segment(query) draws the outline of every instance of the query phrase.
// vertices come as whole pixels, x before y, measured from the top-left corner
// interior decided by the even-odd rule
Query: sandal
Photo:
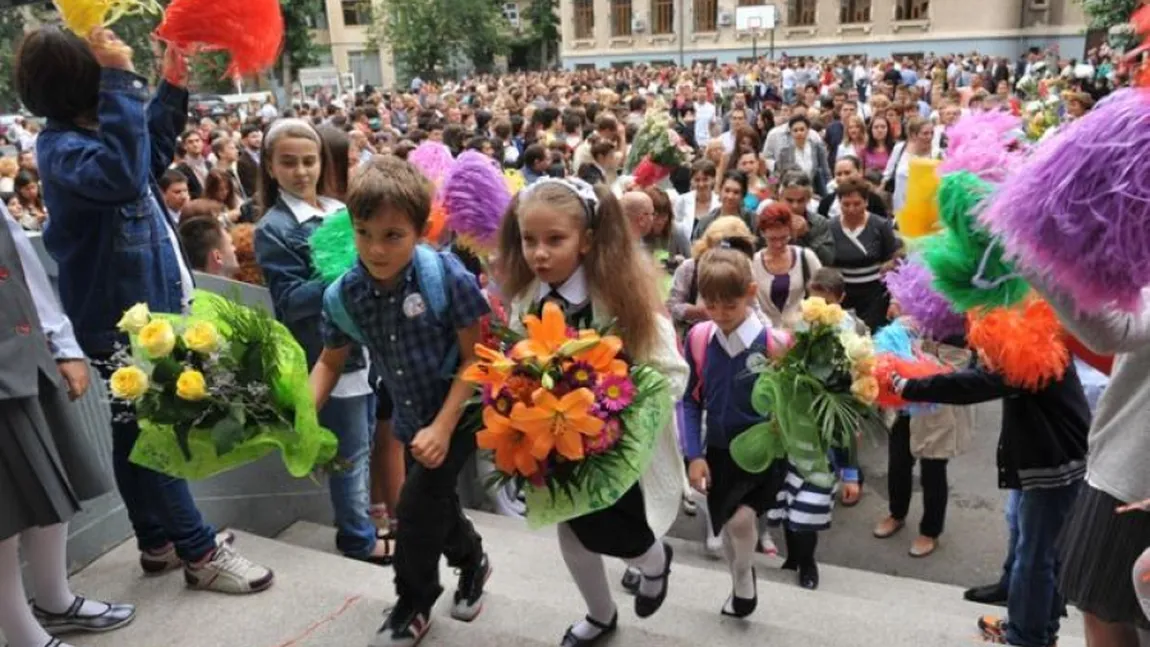
[[[635,613],[640,618],[645,618],[651,616],[659,610],[666,598],[669,587],[668,577],[671,571],[671,566],[673,558],[673,549],[669,544],[663,543],[665,555],[665,567],[662,574],[655,576],[651,576],[641,573],[642,578],[649,581],[662,580],[663,584],[661,591],[656,597],[645,597],[641,592],[637,593],[635,599]]]
[[[394,533],[388,532],[381,536],[377,536],[377,543],[383,542],[386,551],[383,555],[347,556],[355,560],[382,566],[388,566],[392,565],[394,557],[396,539]]]

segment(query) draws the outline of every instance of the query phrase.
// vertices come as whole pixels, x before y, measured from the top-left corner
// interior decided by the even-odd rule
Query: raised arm
[[[1150,308],[1145,305],[1150,297],[1150,289],[1143,289],[1143,304],[1137,313],[1130,313],[1113,310],[1096,314],[1080,314],[1072,300],[1060,292],[1043,285],[1042,281],[1032,280],[1032,284],[1050,303],[1067,329],[1092,350],[1101,354],[1118,354],[1134,352],[1150,344]]]

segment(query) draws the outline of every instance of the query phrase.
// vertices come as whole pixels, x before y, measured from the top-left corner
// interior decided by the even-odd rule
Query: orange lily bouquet
[[[477,446],[492,452],[498,481],[514,480],[526,491],[529,523],[536,527],[556,523],[611,506],[637,482],[653,455],[655,440],[670,420],[674,405],[665,378],[650,367],[632,364],[624,357],[622,340],[604,330],[578,330],[568,327],[561,309],[551,302],[543,306],[541,316],[528,315],[523,318],[524,335],[504,330],[506,352],[481,344],[476,345],[477,362],[467,369],[463,378],[478,386],[483,400],[483,429],[477,433]]]

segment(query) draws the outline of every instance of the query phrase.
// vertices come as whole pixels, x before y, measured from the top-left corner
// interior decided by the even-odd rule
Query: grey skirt
[[[0,400],[0,494],[0,541],[31,527],[53,525],[69,520],[80,508],[80,503],[111,491],[111,477],[103,469],[96,450],[81,425],[76,405],[69,400],[66,390],[41,374],[39,380],[39,393],[34,397]]]
[[[1078,608],[1107,622],[1133,624],[1150,631],[1150,621],[1142,611],[1133,587],[1132,574],[1136,560],[1150,543],[1150,513],[1137,511],[1117,515],[1114,510],[1123,503],[1100,490],[1087,486],[1081,492],[1063,531],[1061,542],[1062,564],[1060,578],[1061,592]]]

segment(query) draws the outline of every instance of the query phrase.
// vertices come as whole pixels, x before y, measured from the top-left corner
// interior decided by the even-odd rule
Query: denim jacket
[[[145,79],[133,73],[106,68],[102,71],[98,105],[98,131],[92,131],[51,119],[37,141],[37,155],[43,186],[43,197],[51,217],[44,233],[44,245],[59,265],[59,293],[63,305],[74,326],[77,340],[88,355],[111,354],[116,344],[128,341],[115,327],[124,310],[139,302],[146,302],[151,310],[159,312],[181,312],[183,296],[178,256],[182,251],[169,235],[157,180],[168,167],[174,155],[177,134],[183,130],[187,119],[188,91],[162,82],[150,104]]]
[[[276,317],[288,328],[305,352],[310,367],[314,365],[324,347],[321,332],[321,318],[325,285],[318,277],[311,260],[310,236],[323,222],[316,218],[300,223],[285,202],[281,199],[261,217],[255,231],[254,246],[257,260],[263,272],[274,306]],[[344,368],[344,373],[365,368],[367,363],[357,345],[352,351]]]

